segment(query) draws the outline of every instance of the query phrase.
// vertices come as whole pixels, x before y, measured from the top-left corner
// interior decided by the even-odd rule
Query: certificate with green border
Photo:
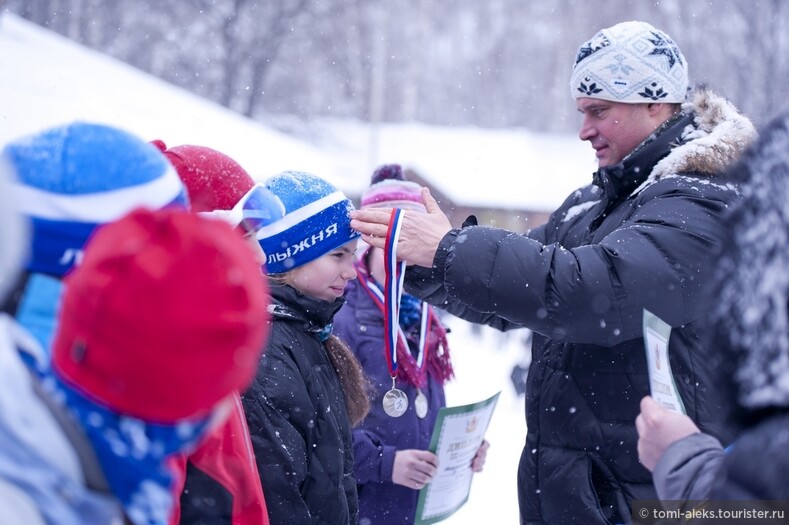
[[[416,515],[415,525],[432,524],[446,519],[463,506],[468,499],[473,473],[471,469],[471,462],[483,440],[500,392],[483,401],[462,406],[440,409],[428,449],[439,457],[438,472],[431,482],[420,491]]]
[[[649,378],[651,395],[656,402],[669,410],[685,414],[686,410],[675,382],[670,363],[669,343],[671,331],[671,326],[644,308],[643,315],[643,333]]]

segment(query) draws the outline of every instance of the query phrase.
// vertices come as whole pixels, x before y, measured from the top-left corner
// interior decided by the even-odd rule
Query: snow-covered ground
[[[462,320],[450,318],[447,323],[451,330],[448,336],[456,378],[446,386],[447,401],[449,406],[463,405],[483,400],[501,391],[486,437],[491,444],[483,472],[476,474],[472,482],[469,500],[460,510],[442,523],[449,525],[475,525],[483,523],[502,525],[519,523],[516,478],[518,463],[525,440],[526,428],[523,396],[517,395],[510,378],[513,365],[526,361],[528,349],[525,344],[526,330],[503,333],[487,327],[474,327]]]

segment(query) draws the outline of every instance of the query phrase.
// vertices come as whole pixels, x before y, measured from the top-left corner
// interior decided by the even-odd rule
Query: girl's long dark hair
[[[356,357],[346,344],[336,336],[332,335],[325,341],[324,346],[331,362],[338,375],[342,388],[351,426],[357,426],[366,416],[370,409],[370,399],[371,385]]]

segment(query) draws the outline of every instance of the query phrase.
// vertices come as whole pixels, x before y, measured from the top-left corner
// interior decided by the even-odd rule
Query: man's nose
[[[587,140],[591,140],[596,134],[596,129],[589,123],[587,118],[585,116],[582,121],[581,126],[579,132],[579,138],[583,141]]]

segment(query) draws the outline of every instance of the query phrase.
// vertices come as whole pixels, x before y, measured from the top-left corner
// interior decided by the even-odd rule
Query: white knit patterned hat
[[[678,46],[667,34],[647,23],[638,21],[628,21],[602,30],[579,48],[573,70],[570,85],[573,98],[587,97],[625,103],[681,103],[685,101],[689,83],[687,63]]]

